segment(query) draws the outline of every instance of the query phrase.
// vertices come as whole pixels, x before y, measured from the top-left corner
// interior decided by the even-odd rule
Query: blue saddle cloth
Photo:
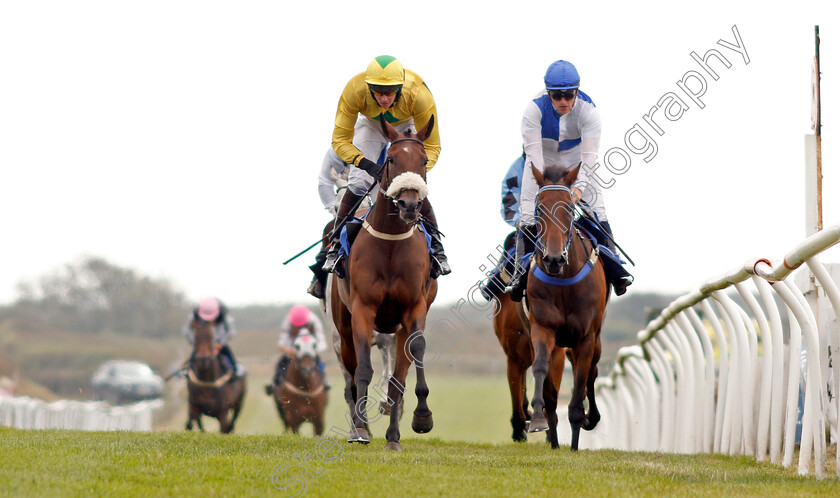
[[[579,229],[591,241],[597,241],[599,248],[599,253],[604,260],[605,268],[609,271],[611,266],[616,265],[620,266],[626,263],[620,256],[611,250],[600,241],[607,241],[606,235],[600,228],[589,220],[581,217],[580,219],[575,221],[575,227]],[[499,276],[504,268],[510,274],[514,272],[515,251],[515,247],[512,247],[506,251],[503,261],[492,270],[488,276],[492,279]],[[526,269],[531,264],[531,260],[533,256],[533,252],[529,252],[522,257],[521,263]],[[600,237],[596,236],[591,232],[596,232]],[[584,221],[586,223],[578,223]]]

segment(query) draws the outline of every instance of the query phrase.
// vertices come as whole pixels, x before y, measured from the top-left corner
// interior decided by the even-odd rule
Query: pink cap
[[[201,319],[209,322],[215,320],[219,316],[220,308],[218,300],[212,297],[209,297],[202,300],[199,305],[198,311],[198,315]]]
[[[309,322],[310,317],[310,313],[307,307],[299,304],[292,307],[289,314],[289,320],[292,325],[296,327],[301,327],[305,325]]]

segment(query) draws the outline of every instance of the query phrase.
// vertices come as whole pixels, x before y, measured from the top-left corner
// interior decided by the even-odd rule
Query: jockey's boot
[[[527,266],[523,264],[523,259],[525,255],[534,250],[537,233],[537,224],[520,226],[516,234],[515,257],[515,267],[514,272],[508,285],[505,289],[506,293],[510,294],[512,300],[516,302],[520,302],[524,293],[527,282],[527,274],[528,270]]]
[[[517,232],[513,231],[506,237],[504,245],[499,249],[502,249],[499,260],[496,266],[490,273],[487,280],[480,287],[480,291],[483,297],[489,301],[505,292],[506,285],[502,275],[506,272],[506,268],[513,260],[513,256],[509,252],[509,244],[515,244],[515,237]]]
[[[626,269],[623,264],[618,263],[611,261],[606,261],[607,258],[602,259],[605,265],[605,269],[616,296],[622,296],[626,291],[627,287],[633,283],[634,278]],[[606,246],[615,254],[618,261],[621,261],[618,256],[618,252],[616,247],[612,240],[607,239]],[[602,221],[601,225],[611,238],[613,237],[611,227],[607,221]]]
[[[322,268],[323,271],[334,273],[340,278],[344,278],[344,268],[340,264],[339,245],[339,240],[341,229],[349,218],[353,216],[352,211],[363,196],[354,193],[348,189],[345,193],[341,201],[336,217],[336,221],[329,240],[324,264]]]
[[[316,262],[309,267],[314,274],[307,292],[318,299],[325,299],[325,295],[326,279],[329,273],[323,270],[323,266],[326,261],[326,244],[322,243],[320,252],[316,256]]]
[[[446,275],[452,272],[448,262],[448,259],[444,252],[441,239],[443,235],[438,230],[436,218],[432,207],[427,198],[425,199],[421,208],[421,215],[423,219],[423,223],[431,238],[431,248],[433,252],[431,255],[432,266],[430,272],[430,278],[435,279],[442,275]]]

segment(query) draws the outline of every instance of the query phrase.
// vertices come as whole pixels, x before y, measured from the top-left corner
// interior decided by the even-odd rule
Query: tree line
[[[183,292],[177,289],[167,280],[140,275],[133,270],[115,265],[100,257],[87,257],[76,263],[67,264],[58,270],[31,281],[20,282],[17,287],[19,298],[2,314],[41,323],[63,330],[92,333],[109,332],[139,336],[161,338],[179,333],[189,310],[189,304]]]

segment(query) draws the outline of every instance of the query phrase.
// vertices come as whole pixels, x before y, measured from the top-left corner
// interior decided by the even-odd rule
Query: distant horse
[[[412,421],[412,429],[418,433],[428,433],[433,427],[432,413],[427,404],[429,391],[423,367],[426,342],[423,336],[427,312],[436,295],[437,281],[430,278],[430,257],[424,234],[418,228],[420,209],[428,190],[425,180],[427,158],[423,143],[432,133],[434,119],[414,134],[409,130],[401,135],[380,115],[380,122],[384,136],[391,141],[377,199],[352,247],[346,262],[346,277],[342,279],[331,274],[327,306],[341,337],[341,362],[351,376],[350,392],[352,401],[348,403],[354,428],[348,441],[368,444],[370,440],[366,410],[368,401],[367,392],[373,376],[371,353],[373,330],[397,336],[395,372],[389,383],[388,398],[395,403],[401,402],[405,388],[405,377],[412,361],[416,362],[416,394],[419,400]],[[399,418],[401,410],[391,410],[386,449],[400,450]]]
[[[229,433],[233,431],[235,422],[241,409],[246,389],[244,377],[231,378],[235,372],[235,365],[230,368],[224,366],[218,352],[213,324],[202,320],[193,320],[190,326],[194,331],[194,344],[193,365],[188,371],[187,379],[189,407],[189,417],[185,429],[192,430],[193,420],[202,432],[204,431],[200,416],[205,415],[218,419],[221,433]]]
[[[278,413],[285,426],[286,432],[290,431],[297,434],[301,425],[305,422],[313,423],[315,435],[321,436],[324,429],[324,416],[327,398],[323,376],[318,368],[316,360],[316,340],[311,334],[304,332],[296,337],[293,344],[295,354],[287,370],[284,382],[274,387],[273,394]]]
[[[571,197],[571,186],[578,177],[579,166],[567,170],[559,167],[548,167],[543,174],[532,165],[532,171],[539,188],[536,201],[540,235],[527,283],[527,301],[531,339],[535,353],[532,370],[536,386],[545,385],[545,390],[535,389],[532,401],[533,414],[528,432],[544,431],[556,425],[556,388],[560,381],[553,379],[556,346],[568,348],[574,372],[574,385],[568,411],[572,433],[571,450],[578,450],[580,429],[593,430],[601,418],[595,400],[594,383],[598,374],[597,364],[601,353],[600,335],[609,292],[596,243],[573,225],[573,203]],[[551,444],[554,449],[558,446],[555,432]],[[543,413],[543,409],[553,422],[551,426]],[[584,397],[588,402],[588,412],[584,405]],[[543,391],[552,391],[549,396],[544,396]]]

